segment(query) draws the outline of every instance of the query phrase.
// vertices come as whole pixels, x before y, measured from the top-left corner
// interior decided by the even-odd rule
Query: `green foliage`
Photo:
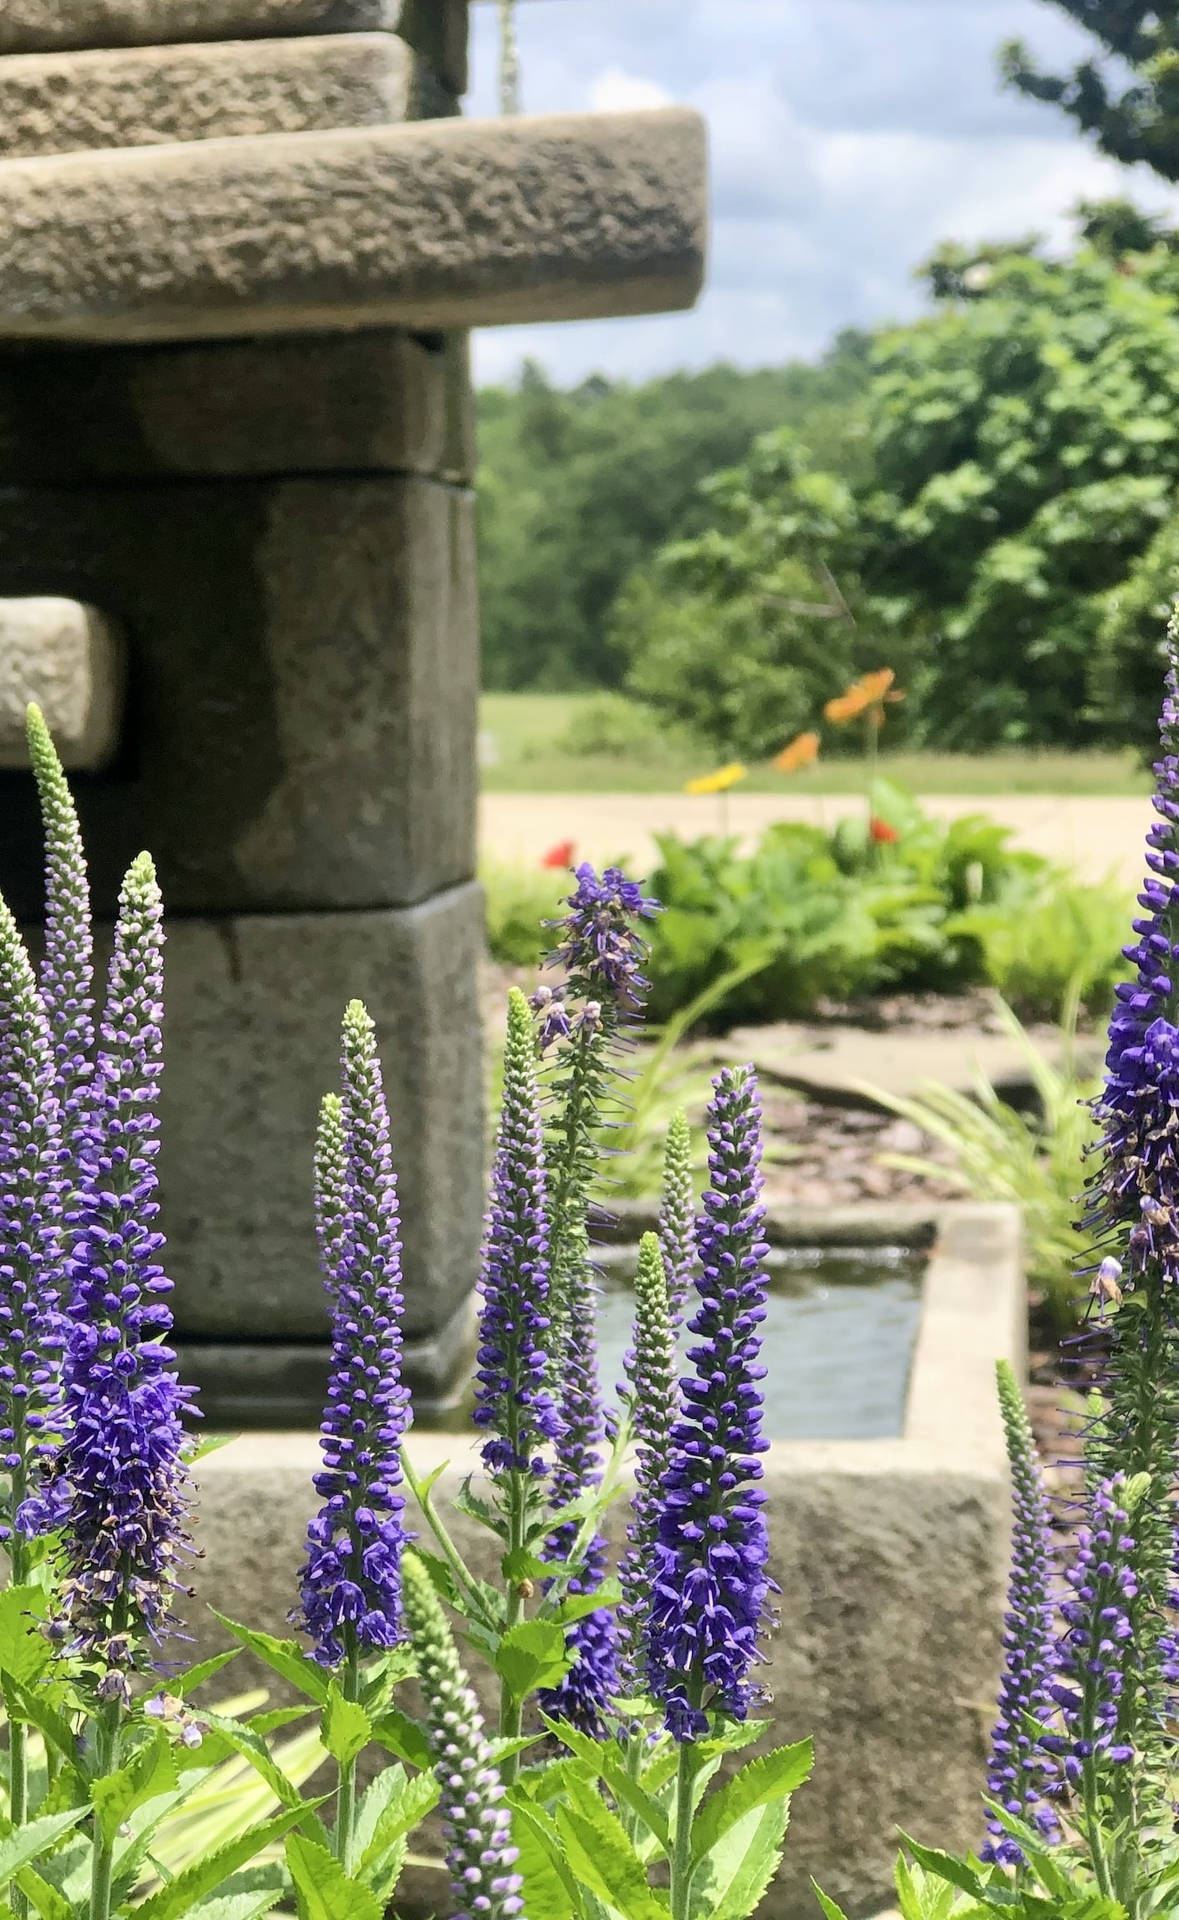
[[[678,373],[635,386],[595,376],[569,392],[557,391],[534,363],[526,363],[517,388],[486,388],[479,396],[480,476],[480,581],[486,683],[494,688],[612,685],[618,677],[607,631],[609,610],[623,581],[672,535],[692,534],[708,517],[695,489],[706,476],[742,457],[755,433],[774,425],[803,425],[822,462],[839,472],[856,468],[866,442],[857,401],[866,379],[866,338],[852,333],[840,337],[824,364],[745,372],[721,364],[696,374]]]
[[[551,943],[544,925],[559,915],[561,899],[569,891],[568,873],[540,868],[534,870],[499,861],[484,861],[479,870],[484,893],[488,950],[494,959],[508,965],[536,966]]]
[[[1057,7],[1095,38],[1097,47],[1066,76],[1043,73],[1028,48],[1019,40],[1004,44],[999,60],[1004,80],[1024,95],[1059,107],[1105,153],[1124,164],[1145,163],[1169,182],[1179,181],[1179,21],[1173,7],[1160,6],[1157,0],[1054,0]]]
[[[1098,1091],[1099,1080],[1080,1071],[1075,1060],[1076,997],[1072,995],[1063,1010],[1060,1034],[1064,1064],[1055,1067],[1029,1037],[1012,1011],[1000,1003],[999,1009],[1006,1032],[1017,1043],[1037,1097],[1037,1108],[1029,1114],[1010,1107],[981,1073],[976,1075],[971,1095],[934,1083],[908,1099],[866,1087],[876,1101],[952,1150],[956,1178],[974,1200],[1013,1202],[1022,1210],[1029,1283],[1041,1292],[1058,1327],[1070,1326],[1077,1314],[1077,1271],[1090,1260],[1091,1236],[1076,1225],[1085,1177],[1084,1158],[1096,1134],[1088,1103]],[[946,1165],[915,1155],[890,1154],[887,1163],[924,1175],[945,1179]]]

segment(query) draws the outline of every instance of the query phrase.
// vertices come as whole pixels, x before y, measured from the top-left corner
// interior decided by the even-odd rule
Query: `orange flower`
[[[853,685],[842,695],[828,701],[823,708],[824,717],[837,724],[841,724],[858,716],[870,704],[858,685]]]
[[[870,838],[877,843],[893,843],[898,841],[899,837],[897,830],[890,824],[877,816],[872,816],[869,825]]]
[[[575,840],[567,839],[554,844],[541,858],[540,865],[546,869],[566,869],[571,868],[576,847]]]
[[[891,690],[895,675],[893,669],[881,669],[865,674],[847,688],[843,694],[827,702],[823,710],[825,718],[837,724],[850,720],[874,707],[880,710],[885,702],[892,703],[902,700],[905,694]],[[883,712],[878,710],[877,725],[883,720]]]
[[[818,757],[820,744],[818,733],[808,731],[799,734],[773,758],[771,764],[777,769],[785,773],[790,773],[804,767],[814,764]]]
[[[743,763],[733,762],[709,774],[698,777],[686,783],[684,791],[691,794],[714,794],[724,792],[744,778],[748,770]]]

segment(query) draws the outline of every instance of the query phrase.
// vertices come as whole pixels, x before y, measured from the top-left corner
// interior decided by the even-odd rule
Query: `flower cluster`
[[[661,1486],[667,1468],[671,1433],[678,1400],[674,1327],[664,1257],[658,1236],[649,1233],[642,1235],[635,1284],[634,1344],[626,1364],[636,1461],[627,1550],[619,1571],[623,1597],[618,1612],[620,1633],[619,1688],[624,1695],[641,1692],[645,1686],[644,1651],[646,1619],[654,1584]]]
[[[1092,1493],[1088,1523],[1079,1530],[1075,1559],[1066,1576],[1071,1592],[1060,1608],[1067,1624],[1059,1652],[1060,1679],[1048,1689],[1061,1710],[1065,1732],[1043,1737],[1048,1751],[1059,1754],[1065,1778],[1074,1785],[1080,1784],[1088,1767],[1101,1760],[1123,1765],[1134,1757],[1134,1744],[1123,1724],[1122,1703],[1126,1682],[1136,1658],[1130,1608],[1138,1592],[1133,1563],[1135,1540],[1131,1537],[1124,1476],[1118,1475],[1099,1483]]]
[[[94,1070],[93,940],[89,883],[76,812],[63,769],[39,707],[28,708],[27,733],[31,764],[36,781],[45,834],[45,947],[38,982],[51,1034],[55,1061],[55,1080],[64,1142],[71,1149],[84,1123],[85,1094]]]
[[[405,1611],[419,1665],[430,1730],[430,1742],[441,1793],[441,1813],[453,1901],[453,1920],[508,1920],[522,1912],[521,1877],[512,1871],[518,1852],[511,1842],[510,1814],[473,1693],[462,1670],[445,1619],[426,1570],[414,1554],[407,1553],[403,1565]]]
[[[1055,1662],[1055,1640],[1051,1585],[1051,1540],[1047,1497],[1030,1424],[1016,1378],[1009,1364],[1000,1361],[997,1370],[1000,1403],[1011,1466],[1013,1499],[1012,1564],[1003,1639],[1005,1659],[987,1781],[989,1793],[1008,1813],[1033,1823],[1048,1840],[1058,1837],[1057,1813],[1045,1796],[1052,1769],[1037,1738],[1036,1726],[1051,1716],[1050,1688]],[[991,1818],[983,1859],[1017,1867],[1024,1862],[1023,1850],[997,1818]]]
[[[575,868],[576,887],[567,900],[568,912],[559,925],[561,935],[555,954],[581,997],[593,999],[597,994],[621,1008],[638,1009],[648,986],[641,970],[646,958],[646,944],[631,924],[635,919],[648,918],[658,911],[658,902],[644,896],[638,883],[627,880],[619,868],[608,867],[599,876],[587,861]]]
[[[694,1214],[691,1168],[691,1141],[686,1115],[681,1111],[674,1115],[668,1127],[658,1225],[660,1243],[665,1264],[670,1312],[673,1328],[681,1324],[690,1294],[695,1258],[693,1226]]]
[[[545,1381],[547,1361],[543,1343],[548,1326],[548,1230],[543,1140],[531,1013],[524,995],[514,988],[510,994],[504,1062],[504,1088],[479,1289],[482,1297],[474,1417],[477,1427],[492,1430],[481,1455],[492,1472],[543,1473],[542,1444],[558,1439],[558,1413]]]
[[[754,1483],[762,1476],[761,1324],[764,1319],[767,1283],[760,1167],[760,1106],[753,1068],[725,1069],[717,1076],[707,1117],[710,1181],[697,1227],[699,1305],[688,1331],[698,1339],[687,1355],[695,1373],[682,1382],[683,1405],[671,1433],[669,1461],[662,1482],[655,1584],[648,1626],[647,1661],[651,1688],[664,1707],[667,1727],[681,1741],[704,1734],[708,1706],[744,1719],[754,1695],[748,1674],[758,1658],[770,1591],[764,1495]]]
[[[29,1501],[21,1521],[32,1532],[61,1523],[67,1574],[59,1633],[88,1663],[100,1667],[99,1696],[113,1700],[129,1698],[128,1675],[145,1664],[144,1636],[157,1641],[170,1621],[180,1553],[185,1549],[186,1481],[182,1412],[189,1393],[177,1383],[174,1354],[164,1342],[173,1322],[166,1298],[172,1287],[159,1262],[164,1240],[157,1228],[158,1089],[162,1066],[162,910],[152,862],[140,854],[124,881],[95,1068],[80,1136],[78,1196],[67,1270],[72,1287],[65,1366],[66,1437],[52,1464],[52,1479],[44,1496]]]
[[[321,1244],[330,1263],[326,1276],[332,1313],[331,1375],[320,1437],[324,1467],[313,1484],[325,1503],[309,1524],[298,1621],[313,1639],[316,1659],[333,1668],[362,1648],[392,1648],[399,1634],[404,1501],[399,1451],[407,1420],[408,1395],[400,1380],[401,1315],[399,1217],[386,1107],[373,1024],[361,1002],[351,1002],[343,1019],[340,1106],[328,1101],[322,1114],[317,1153],[318,1218]]]

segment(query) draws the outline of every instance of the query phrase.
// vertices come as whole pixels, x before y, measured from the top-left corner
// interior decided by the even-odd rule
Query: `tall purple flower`
[[[588,861],[575,868],[576,887],[567,900],[568,914],[556,925],[560,934],[554,956],[564,967],[574,995],[591,1000],[607,1000],[620,1011],[637,1010],[642,1004],[648,984],[641,971],[647,955],[646,943],[631,922],[650,917],[659,910],[658,902],[643,895],[639,883],[627,880],[619,868],[607,867],[599,877]]]
[[[771,1588],[763,1493],[755,1484],[763,1474],[761,1333],[767,1290],[764,1255],[759,1097],[751,1066],[718,1073],[707,1117],[710,1179],[696,1231],[701,1271],[695,1282],[700,1303],[688,1329],[698,1339],[687,1355],[695,1373],[682,1381],[683,1408],[672,1430],[669,1461],[663,1480],[657,1564],[647,1639],[648,1674],[653,1694],[664,1705],[666,1724],[678,1741],[692,1740],[706,1732],[708,1709],[743,1720],[755,1695],[749,1674],[758,1659]]]
[[[53,1052],[49,1028],[26,951],[8,906],[0,899],[0,1467],[7,1479],[0,1511],[0,1540],[11,1542],[15,1517],[28,1492],[30,1468],[49,1451],[60,1417],[60,1368],[64,1334],[59,1304],[63,1281],[60,1229],[62,1194],[61,1144]],[[20,1559],[19,1539],[12,1548]]]
[[[45,843],[45,944],[38,982],[52,1038],[63,1141],[73,1162],[72,1177],[76,1184],[86,1093],[94,1071],[93,939],[89,882],[76,811],[62,766],[40,709],[34,704],[27,709],[27,741],[41,809]]]
[[[1059,1755],[1065,1779],[1079,1786],[1091,1769],[1108,1764],[1122,1765],[1134,1758],[1132,1728],[1126,1710],[1126,1689],[1140,1657],[1133,1638],[1132,1609],[1139,1590],[1133,1562],[1135,1543],[1130,1530],[1125,1476],[1118,1474],[1097,1484],[1091,1495],[1088,1522],[1078,1530],[1074,1562],[1065,1574],[1071,1593],[1061,1607],[1067,1626],[1059,1651],[1060,1677],[1048,1689],[1061,1710],[1064,1734],[1045,1738],[1046,1749]]]
[[[493,1473],[544,1473],[541,1447],[558,1439],[557,1407],[545,1383],[548,1275],[548,1236],[545,1169],[532,1017],[526,997],[516,988],[509,995],[504,1065],[504,1087],[479,1288],[482,1297],[474,1417],[475,1425],[491,1432],[481,1451],[484,1462]]]
[[[400,1446],[407,1422],[408,1394],[401,1382],[401,1262],[396,1182],[391,1160],[388,1119],[373,1024],[361,1002],[352,1001],[343,1020],[339,1125],[330,1099],[321,1123],[316,1162],[321,1243],[337,1262],[326,1274],[332,1317],[331,1375],[320,1437],[324,1467],[313,1484],[325,1503],[309,1525],[298,1622],[313,1639],[316,1659],[335,1668],[363,1648],[391,1648],[399,1637],[404,1498],[401,1486]],[[343,1194],[343,1217],[334,1219],[334,1199]]]
[[[997,1364],[997,1381],[1011,1473],[1013,1502],[1012,1561],[1003,1642],[1005,1658],[987,1782],[990,1795],[1009,1813],[1035,1825],[1047,1840],[1055,1840],[1060,1833],[1056,1812],[1044,1796],[1053,1770],[1039,1743],[1036,1727],[1052,1719],[1051,1685],[1056,1662],[1054,1616],[1051,1594],[1051,1539],[1047,1495],[1028,1417],[1014,1372],[1006,1361]],[[1024,1862],[1023,1850],[997,1817],[990,1818],[983,1859],[1017,1867]]]
[[[98,1696],[109,1701],[129,1698],[129,1675],[150,1663],[147,1641],[158,1639],[170,1621],[185,1533],[187,1496],[182,1411],[189,1393],[177,1383],[174,1354],[165,1342],[173,1321],[165,1298],[172,1288],[159,1261],[165,1241],[157,1228],[158,1091],[162,1067],[162,911],[152,861],[141,853],[123,884],[95,1071],[81,1136],[80,1180],[68,1269],[72,1285],[65,1369],[66,1439],[52,1462],[53,1478],[44,1498],[31,1500],[21,1521],[30,1531],[61,1523],[66,1575],[59,1634],[98,1674]]]
[[[509,1920],[522,1913],[521,1876],[512,1871],[518,1852],[511,1842],[511,1818],[478,1705],[461,1666],[442,1609],[422,1562],[411,1552],[404,1559],[404,1594],[406,1615],[419,1665],[440,1802],[447,1865],[450,1872],[453,1920]]]
[[[635,1483],[627,1532],[628,1546],[620,1568],[622,1600],[618,1610],[620,1641],[618,1688],[623,1696],[644,1691],[647,1620],[655,1578],[662,1483],[668,1466],[671,1437],[678,1401],[674,1328],[664,1255],[658,1236],[648,1233],[641,1237],[635,1287],[634,1344],[627,1358],[631,1420],[635,1443]]]

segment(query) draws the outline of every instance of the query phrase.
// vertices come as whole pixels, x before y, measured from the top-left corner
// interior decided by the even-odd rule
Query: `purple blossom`
[[[324,1503],[309,1525],[298,1622],[313,1639],[315,1657],[326,1666],[337,1666],[360,1648],[391,1648],[399,1635],[404,1496],[401,1492],[400,1446],[407,1422],[408,1394],[401,1382],[401,1263],[396,1183],[391,1160],[388,1119],[373,1024],[361,1003],[353,1000],[345,1012],[342,1037],[342,1095],[338,1112],[329,1101],[321,1121],[317,1157],[317,1203],[321,1242],[335,1262],[326,1275],[332,1314],[331,1372],[321,1434],[323,1468],[313,1482]],[[340,1195],[344,1206],[338,1220],[333,1210]]]
[[[1066,1781],[1077,1786],[1096,1763],[1124,1764],[1134,1757],[1134,1744],[1124,1721],[1122,1698],[1137,1662],[1131,1613],[1139,1588],[1133,1564],[1135,1544],[1125,1503],[1127,1482],[1120,1473],[1099,1483],[1091,1494],[1088,1523],[1078,1530],[1074,1562],[1064,1575],[1072,1594],[1060,1607],[1067,1626],[1059,1650],[1060,1679],[1050,1683],[1049,1693],[1060,1709],[1064,1733],[1043,1738],[1046,1750],[1059,1756]]]
[[[707,1709],[744,1719],[755,1694],[749,1680],[769,1608],[768,1546],[759,1456],[763,1451],[760,1347],[767,1288],[764,1255],[759,1097],[751,1066],[718,1073],[707,1117],[710,1181],[695,1232],[701,1271],[695,1282],[700,1304],[688,1328],[699,1340],[687,1355],[695,1372],[681,1383],[683,1406],[672,1431],[669,1463],[663,1479],[656,1576],[647,1641],[648,1674],[653,1694],[664,1705],[667,1728],[682,1742],[707,1732]]]
[[[52,1479],[44,1495],[28,1502],[20,1524],[30,1532],[61,1524],[66,1575],[59,1634],[87,1662],[104,1669],[97,1684],[100,1699],[128,1698],[128,1674],[148,1664],[144,1638],[158,1639],[169,1623],[178,1580],[177,1559],[187,1549],[185,1443],[181,1414],[190,1393],[177,1383],[174,1354],[165,1342],[173,1321],[165,1299],[172,1287],[159,1262],[165,1241],[157,1228],[158,1091],[162,1067],[162,910],[151,859],[144,853],[132,865],[122,890],[96,1065],[80,1146],[80,1185],[67,1268],[72,1287],[65,1366],[66,1439],[52,1462]]]
[[[11,1540],[15,1516],[28,1490],[30,1466],[50,1451],[60,1417],[60,1371],[64,1334],[60,1305],[63,1276],[60,1231],[62,1196],[61,1147],[53,1054],[49,1028],[25,947],[7,905],[0,899],[0,1469],[8,1479],[0,1515],[0,1540]]]
[[[1008,1364],[1000,1361],[996,1372],[1012,1479],[1013,1510],[1012,1563],[1003,1638],[1004,1666],[987,1780],[989,1794],[1009,1813],[1035,1825],[1048,1841],[1060,1837],[1056,1813],[1043,1795],[1054,1771],[1040,1746],[1036,1728],[1052,1718],[1051,1684],[1055,1666],[1054,1614],[1051,1598],[1051,1536],[1047,1496],[1032,1433],[1016,1377]],[[997,1817],[988,1820],[989,1837],[982,1850],[982,1859],[1016,1867],[1024,1863],[1023,1850]]]
[[[482,1297],[474,1417],[476,1426],[493,1430],[481,1451],[485,1463],[494,1473],[521,1472],[540,1475],[545,1469],[540,1449],[559,1435],[557,1409],[545,1384],[548,1276],[548,1237],[545,1168],[531,1011],[524,995],[514,988],[509,996],[503,1096],[479,1289]]]
[[[622,1010],[632,1010],[641,1005],[648,984],[641,971],[647,952],[646,943],[630,924],[636,918],[651,918],[659,909],[659,902],[643,896],[639,883],[628,881],[618,867],[605,868],[600,878],[588,861],[575,868],[576,890],[567,898],[568,914],[557,924],[560,934],[555,957],[563,966],[579,997],[592,1000],[601,995]]]
[[[618,1610],[620,1645],[618,1689],[624,1695],[642,1692],[645,1686],[644,1658],[647,1618],[655,1575],[662,1482],[667,1469],[671,1435],[678,1399],[675,1341],[664,1256],[657,1235],[645,1234],[641,1238],[635,1286],[634,1345],[627,1357],[630,1412],[635,1445],[635,1483],[627,1532],[628,1546],[619,1571],[623,1597]]]
[[[410,1552],[404,1560],[404,1592],[406,1612],[418,1660],[440,1802],[447,1865],[451,1883],[453,1920],[509,1920],[522,1913],[521,1876],[512,1871],[518,1851],[511,1843],[511,1818],[476,1700],[461,1667],[439,1603],[422,1563]]]

